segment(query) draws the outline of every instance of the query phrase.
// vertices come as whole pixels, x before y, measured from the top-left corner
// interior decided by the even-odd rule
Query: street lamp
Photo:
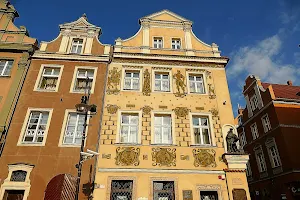
[[[87,152],[84,152],[84,147],[86,135],[87,120],[89,115],[96,114],[96,110],[97,106],[93,104],[91,105],[87,104],[89,103],[90,93],[89,78],[87,77],[85,81],[85,94],[81,99],[81,103],[75,105],[76,110],[78,114],[81,114],[85,116],[84,119],[83,129],[82,136],[80,154],[80,158],[78,164],[75,165],[78,170],[77,182],[76,187],[75,200],[78,200],[79,197],[80,183],[82,169],[82,165],[84,161],[98,155],[97,153],[90,150],[87,150]]]

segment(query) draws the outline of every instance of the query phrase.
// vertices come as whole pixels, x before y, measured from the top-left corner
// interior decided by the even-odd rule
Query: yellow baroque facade
[[[217,44],[208,45],[197,38],[192,31],[192,22],[168,10],[164,10],[139,19],[141,28],[135,35],[128,39],[124,40],[117,38],[108,73],[101,130],[100,150],[98,159],[94,193],[94,199],[109,200],[225,200],[233,199],[238,200],[250,199],[245,171],[248,155],[226,153],[226,144],[225,140],[228,130],[233,127],[234,120],[225,71],[228,58],[221,56]]]

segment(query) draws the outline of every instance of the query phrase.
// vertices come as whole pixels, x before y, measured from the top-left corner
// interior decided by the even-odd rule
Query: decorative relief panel
[[[215,93],[215,89],[213,85],[214,84],[208,84],[208,88],[209,98],[211,99],[215,99],[216,97]]]
[[[212,114],[214,117],[218,117],[219,113],[217,109],[215,108],[211,108],[213,109],[209,110]]]
[[[176,166],[176,149],[166,148],[162,148],[158,147],[156,148],[152,148],[152,156],[153,166],[168,166],[168,167],[172,166]]]
[[[233,200],[247,200],[247,198],[246,191],[243,189],[233,189],[232,194],[233,192]]]
[[[120,92],[119,88],[118,88],[120,84],[121,73],[122,72],[117,70],[117,67],[114,67],[113,69],[109,71],[109,74],[107,84],[108,89],[107,90],[107,94],[118,94]]]
[[[116,105],[108,104],[106,107],[109,114],[116,114],[118,110],[120,107]]]
[[[175,113],[177,117],[186,117],[188,114],[190,110],[191,109],[189,109],[186,107],[177,107],[174,109],[173,110]]]
[[[148,70],[149,69],[145,69],[144,74],[144,81],[142,90],[143,94],[143,95],[148,96],[150,96],[151,90],[151,83],[150,78],[151,80],[150,75],[150,74]]]
[[[143,114],[148,115],[149,115],[152,109],[150,106],[146,106],[142,107],[142,110]]]
[[[138,166],[140,162],[139,159],[140,152],[140,148],[128,147],[118,147],[116,150],[116,154],[115,163],[116,165],[129,166],[131,165]]]
[[[193,197],[192,190],[183,190],[183,200],[193,200]]]
[[[211,149],[193,149],[194,161],[194,166],[197,167],[201,166],[202,167],[216,167],[217,165],[215,159],[215,154],[216,154],[215,150]]]
[[[177,73],[173,75],[173,77],[175,80],[177,92],[175,93],[174,93],[176,97],[184,97],[185,95],[186,84],[185,83],[185,78],[178,69],[177,72]]]

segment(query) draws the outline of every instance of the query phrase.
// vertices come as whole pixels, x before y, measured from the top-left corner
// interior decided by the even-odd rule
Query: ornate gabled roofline
[[[86,14],[82,14],[84,15],[75,21],[67,23],[61,24],[59,25],[60,29],[61,32],[65,30],[82,30],[86,32],[87,31],[91,31],[89,30],[96,31],[100,36],[102,32],[101,28],[94,25],[87,21],[87,19]],[[82,23],[86,26],[79,26],[79,24],[83,24]]]
[[[158,12],[148,15],[139,19],[140,24],[142,22],[140,21],[146,20],[144,19],[153,21],[150,19],[152,18],[162,14],[169,14],[178,19],[182,21],[183,22],[187,22],[191,24],[193,23],[193,22],[173,12],[169,10],[165,9],[163,10],[162,10]],[[152,20],[155,21],[157,20]]]
[[[0,0],[0,3],[4,3],[6,7],[6,9],[2,9],[1,7],[0,12],[6,13],[10,13],[14,15],[14,17],[19,17],[19,15],[17,11],[14,7],[9,1],[5,0]]]

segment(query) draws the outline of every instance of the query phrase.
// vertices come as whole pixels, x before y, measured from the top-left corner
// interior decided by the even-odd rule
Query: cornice
[[[207,57],[185,56],[171,55],[153,54],[149,54],[129,53],[124,53],[114,52],[113,55],[114,58],[127,58],[140,59],[159,60],[178,61],[202,62],[211,63],[216,63],[227,64],[229,60],[228,58],[224,57]]]
[[[30,44],[18,43],[0,43],[0,50],[13,50],[26,51],[30,51],[37,48],[34,44]]]
[[[97,56],[93,55],[73,55],[67,54],[49,53],[45,53],[37,52],[32,56],[33,58],[48,59],[66,60],[70,60],[87,61],[94,61],[105,62],[109,62],[110,57],[108,56],[110,55],[101,55]]]
[[[165,60],[156,60],[138,59],[131,59],[119,58],[115,58],[114,57],[113,62],[118,63],[125,63],[128,65],[132,64],[145,65],[153,65],[166,66],[170,66],[187,67],[191,67],[207,69],[213,68],[216,69],[224,69],[225,65],[224,67],[225,64],[212,63],[198,62],[187,62],[179,60],[169,60],[171,61]]]

